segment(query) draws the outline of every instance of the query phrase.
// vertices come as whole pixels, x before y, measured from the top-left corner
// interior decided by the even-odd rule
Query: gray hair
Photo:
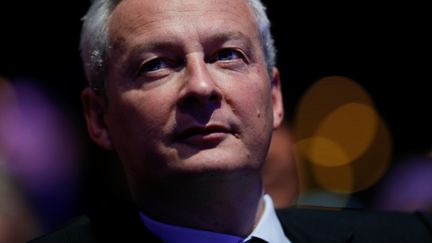
[[[91,88],[98,90],[103,90],[105,86],[106,72],[106,64],[108,52],[110,46],[108,32],[108,21],[111,14],[114,9],[121,0],[93,0],[91,5],[87,13],[83,18],[83,25],[81,33],[80,50],[86,77]],[[271,74],[273,68],[276,64],[276,50],[270,28],[271,24],[266,13],[266,9],[261,0],[247,0],[255,15],[257,26],[259,30],[266,63],[269,74]]]

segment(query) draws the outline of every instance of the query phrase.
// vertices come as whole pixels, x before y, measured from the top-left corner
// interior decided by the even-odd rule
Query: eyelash
[[[210,60],[210,62],[215,62],[219,61],[224,62],[228,62],[236,60],[241,59],[244,61],[246,61],[245,56],[242,52],[236,49],[230,48],[226,48],[219,51],[214,55],[212,57]],[[219,58],[221,54],[227,54],[227,52],[231,52],[229,53],[232,54],[236,55],[236,58],[231,59],[227,60],[217,60],[218,56]]]

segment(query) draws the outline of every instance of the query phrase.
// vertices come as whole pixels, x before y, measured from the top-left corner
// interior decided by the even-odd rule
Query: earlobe
[[[272,73],[272,92],[273,112],[273,128],[275,129],[281,125],[284,116],[284,112],[283,101],[281,90],[281,83],[279,70],[275,67],[274,66]]]
[[[105,100],[102,96],[95,93],[90,87],[84,89],[81,96],[85,115],[87,127],[89,134],[93,141],[103,148],[108,149],[112,149],[112,143],[110,138],[108,129],[105,122],[104,117],[106,111],[105,108]]]

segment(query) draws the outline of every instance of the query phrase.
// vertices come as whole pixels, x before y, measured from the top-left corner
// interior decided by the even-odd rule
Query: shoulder
[[[74,219],[60,228],[60,229],[43,236],[30,241],[29,243],[60,243],[64,242],[71,243],[83,243],[106,242],[126,242],[131,243],[140,242],[160,242],[160,240],[149,231],[143,224],[139,217],[138,211],[123,208],[122,210],[113,209],[104,211],[107,213],[95,213],[88,216],[81,216]]]
[[[417,213],[383,212],[343,209],[315,208],[291,208],[277,211],[278,216],[287,234],[294,234],[294,237],[312,238],[317,237],[325,238],[329,242],[340,242],[336,239],[352,240],[350,242],[393,242],[432,242],[432,233],[431,226],[432,218],[431,214]]]
[[[29,242],[34,243],[67,242],[76,242],[89,243],[96,242],[91,226],[90,219],[86,216],[82,216],[75,218],[65,225],[59,229],[53,232],[41,237],[35,239]]]

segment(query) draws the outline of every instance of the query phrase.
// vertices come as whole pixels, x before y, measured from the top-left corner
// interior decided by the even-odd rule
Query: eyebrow
[[[158,51],[176,51],[178,52],[183,45],[181,44],[181,40],[177,40],[174,38],[169,39],[152,41],[151,41],[138,45],[132,49],[131,53],[133,53],[132,56],[136,53],[141,53],[153,51],[157,52]],[[239,31],[230,31],[226,32],[212,34],[201,41],[204,47],[207,45],[211,45],[224,43],[231,40],[236,41],[244,41],[246,45],[251,46],[252,41],[250,39],[247,35]]]
[[[252,40],[245,34],[239,31],[228,31],[226,32],[216,33],[205,39],[204,42],[205,43],[215,44],[224,43],[228,41],[241,41],[245,42],[244,44],[248,46],[252,46]]]
[[[151,41],[143,43],[139,45],[138,45],[132,49],[131,53],[133,53],[132,56],[138,54],[148,52],[169,51],[174,50],[178,50],[181,45],[178,41],[172,40],[159,40],[157,41]]]

